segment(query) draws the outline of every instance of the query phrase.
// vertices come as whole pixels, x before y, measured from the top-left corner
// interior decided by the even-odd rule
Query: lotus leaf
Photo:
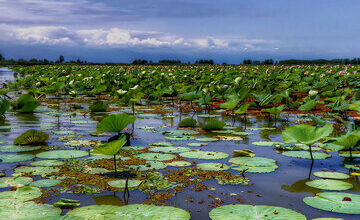
[[[353,188],[353,185],[349,183],[343,181],[327,179],[316,179],[318,180],[314,180],[306,182],[306,185],[316,188],[326,190],[347,190]]]
[[[286,128],[282,133],[282,137],[285,143],[300,143],[304,144],[311,145],[315,143],[321,139],[326,137],[332,133],[333,129],[332,125],[329,124],[322,127],[316,127],[304,124],[300,124],[302,125],[294,125]]]
[[[172,154],[168,154],[154,153],[144,153],[140,154],[134,156],[141,159],[149,160],[162,161],[171,160],[176,158],[176,156]]]
[[[83,157],[88,155],[89,154],[85,151],[75,150],[55,150],[53,151],[43,152],[36,155],[36,157],[44,159],[65,159],[78,158]]]
[[[34,202],[30,201],[29,202],[19,203],[11,203],[5,206],[3,205],[0,206],[0,216],[5,219],[18,220],[32,220],[39,219],[54,220],[58,220],[63,219],[60,217],[61,211],[61,209],[53,207],[52,205],[44,204],[38,204]],[[73,220],[71,219],[63,218],[65,219],[63,220]],[[75,220],[77,219],[72,219]]]
[[[41,148],[41,146],[23,146],[7,145],[3,145],[5,146],[0,146],[0,152],[25,152],[37,150]]]
[[[229,156],[227,153],[211,151],[190,151],[188,152],[184,152],[179,155],[186,158],[206,159],[223,159],[229,157]]]
[[[31,183],[30,186],[41,187],[39,188],[50,187],[55,186],[61,183],[61,180],[53,179],[40,179],[42,180],[38,180]]]
[[[212,171],[219,171],[228,170],[229,168],[229,166],[225,164],[219,163],[199,163],[197,166],[198,169]]]
[[[33,181],[32,178],[28,177],[4,177],[0,178],[0,188],[12,187],[18,185],[27,185],[31,183]]]
[[[115,132],[119,133],[120,132],[126,127],[130,124],[134,123],[136,119],[136,117],[128,115],[129,114],[119,114],[115,115],[112,115],[108,116],[101,121],[97,126],[97,132]]]
[[[11,163],[27,161],[32,159],[36,156],[25,154],[18,155],[16,154],[0,154],[0,161],[3,163]]]
[[[34,166],[43,167],[49,167],[60,166],[64,164],[66,162],[55,160],[38,160],[40,161],[35,161],[30,163],[30,165]]]
[[[337,172],[327,172],[321,171],[323,172],[314,172],[313,175],[314,175],[321,178],[332,179],[348,179],[350,176],[348,174]]]
[[[282,155],[290,157],[293,157],[307,159],[311,159],[311,156],[309,151],[288,151],[283,153],[282,154]],[[326,159],[331,157],[331,155],[329,154],[317,152],[313,152],[312,154],[314,159]]]

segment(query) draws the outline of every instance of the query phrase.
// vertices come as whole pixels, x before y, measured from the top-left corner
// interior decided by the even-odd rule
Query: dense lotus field
[[[47,66],[13,67],[12,72],[0,70],[2,85],[0,92],[0,219],[70,219],[177,219],[210,219],[214,220],[235,219],[292,219],[296,220],[315,219],[360,219],[360,149],[360,103],[359,76],[360,66],[123,66],[92,66],[57,65]]]

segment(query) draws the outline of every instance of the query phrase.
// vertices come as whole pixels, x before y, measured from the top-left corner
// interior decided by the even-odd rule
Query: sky
[[[130,62],[135,59],[144,59],[156,61],[160,59],[178,59],[186,62],[201,59],[212,59],[219,63],[241,63],[243,59],[263,60],[269,58],[277,60],[294,58],[298,59],[337,58],[345,58],[360,57],[360,0],[354,0],[211,0],[51,0],[0,0],[0,52],[5,58],[24,59],[34,58],[55,60],[62,54],[66,60],[74,60],[78,58],[92,62]]]

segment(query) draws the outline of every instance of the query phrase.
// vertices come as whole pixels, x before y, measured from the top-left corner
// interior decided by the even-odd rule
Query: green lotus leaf
[[[282,155],[290,157],[293,157],[305,159],[311,159],[311,156],[309,151],[288,151],[283,153],[282,154]],[[314,159],[326,159],[331,157],[331,155],[329,154],[324,153],[320,152],[313,152],[312,154]]]
[[[360,131],[352,131],[354,132],[350,132],[344,135],[334,139],[335,141],[330,143],[340,146],[341,146],[344,148],[349,148],[356,147],[360,140]]]
[[[108,183],[111,187],[118,188],[124,190],[125,188],[126,180],[124,179],[119,180],[109,181]],[[135,180],[129,179],[128,182],[128,188],[131,190],[136,188],[143,182],[139,180]]]
[[[153,143],[150,145],[155,146],[171,146],[175,145],[170,142],[155,142],[157,143]]]
[[[198,165],[197,163],[197,168],[202,170],[213,171],[219,171],[228,170],[230,167],[228,165],[220,163],[199,163]]]
[[[34,202],[30,201],[28,202],[11,203],[5,206],[3,205],[0,206],[0,216],[5,219],[18,220],[34,220],[38,219],[55,220],[59,220],[63,218],[60,217],[61,211],[61,209],[53,207],[52,205],[44,204],[38,204]],[[62,219],[64,220],[72,220],[72,219]]]
[[[24,113],[28,113],[33,112],[36,108],[40,106],[40,103],[36,101],[34,97],[32,95],[28,94],[23,94],[25,95],[20,96],[18,100],[14,103],[13,104],[13,108],[19,112]]]
[[[200,114],[196,116],[199,118],[212,118],[221,117],[221,115],[217,114],[212,114],[214,115],[208,114]]]
[[[8,191],[0,192],[0,203],[2,207],[3,203],[3,202],[12,201],[21,202],[28,201],[39,197],[43,194],[42,193],[40,189],[36,187],[27,186],[23,186],[18,188],[14,191]]]
[[[252,142],[253,145],[262,146],[272,146],[281,145],[284,143],[278,142],[269,142],[259,141],[255,141],[257,142]]]
[[[191,142],[193,143],[188,143],[186,144],[187,146],[196,147],[206,146],[208,144],[206,143],[201,143]]]
[[[31,183],[30,186],[33,186],[42,188],[47,187],[52,187],[57,185],[61,183],[61,180],[53,179],[40,179],[42,180],[38,180]]]
[[[231,169],[239,171],[244,171],[245,169],[247,173],[267,173],[275,171],[278,167],[277,165],[269,166],[233,166],[235,165],[231,166]]]
[[[199,132],[194,130],[176,129],[178,130],[171,130],[163,131],[160,133],[168,135],[169,136],[181,136],[194,135],[199,134]]]
[[[167,164],[170,166],[179,167],[183,167],[190,166],[193,164],[187,161],[173,161]]]
[[[263,157],[236,157],[230,159],[229,162],[239,165],[243,166],[258,167],[269,167],[274,166],[276,165],[276,161],[272,159]]]
[[[75,134],[75,132],[71,130],[53,130],[52,133],[56,135],[68,135]]]
[[[148,162],[144,165],[133,165],[127,166],[131,169],[138,171],[142,171],[157,170],[165,169],[167,167],[167,163],[162,162],[158,161],[146,161]]]
[[[229,157],[229,156],[227,153],[211,151],[190,151],[188,152],[184,152],[179,155],[182,157],[188,158],[205,159],[223,159]]]
[[[226,124],[225,122],[218,120],[212,120],[210,121],[205,125],[201,127],[205,130],[219,130],[223,129]]]
[[[255,133],[247,132],[238,132],[234,131],[230,134],[234,135],[245,136],[254,134]]]
[[[197,121],[195,119],[191,118],[186,118],[182,120],[181,120],[178,125],[178,127],[196,127]]]
[[[318,193],[316,196],[312,197],[305,197],[303,200],[306,204],[312,207],[323,210],[332,212],[348,214],[360,214],[360,195],[352,194],[348,193],[330,192],[326,192],[322,193]]]
[[[183,210],[178,208],[167,206],[160,206],[137,204],[122,206],[102,205],[97,205],[87,206],[75,209],[68,212],[67,215],[80,217],[84,218],[88,220],[109,219],[117,219],[121,220],[136,219],[156,219],[179,220],[186,220],[190,219],[190,214]]]
[[[136,119],[136,117],[128,115],[129,114],[119,114],[115,115],[112,115],[108,116],[101,121],[97,126],[97,132],[115,132],[119,133],[120,132],[126,127],[130,124],[134,123]]]
[[[286,128],[282,133],[282,138],[284,142],[289,143],[300,143],[304,144],[311,145],[315,143],[321,139],[326,137],[331,134],[333,130],[333,126],[329,124],[322,127],[316,127],[304,124],[300,124],[302,125],[294,125]]]
[[[122,135],[119,140],[112,141],[108,143],[103,144],[95,147],[93,151],[93,154],[108,155],[113,155],[117,154],[120,150],[126,143],[127,141],[124,135]]]
[[[176,140],[174,141],[179,140],[191,140],[196,138],[192,136],[168,136],[166,137],[165,138],[165,139],[170,140]]]
[[[27,161],[32,159],[36,156],[32,155],[24,154],[19,155],[15,154],[0,154],[0,162],[3,163],[11,163]]]
[[[140,154],[134,156],[141,159],[149,160],[162,161],[171,160],[176,158],[176,156],[172,154],[168,154],[154,153],[144,153]]]
[[[186,147],[174,147],[170,146],[172,147],[151,147],[147,150],[154,152],[158,152],[171,153],[179,153],[184,152],[191,151],[191,149]]]
[[[220,139],[214,138],[209,138],[205,137],[203,138],[198,138],[194,139],[197,141],[212,142],[217,141]]]
[[[59,168],[51,167],[34,167],[26,166],[23,166],[15,168],[15,173],[21,175],[29,173],[32,175],[30,176],[42,175],[46,175],[54,172],[58,172],[60,170]]]
[[[18,185],[27,185],[31,183],[33,181],[32,178],[28,177],[4,177],[0,178],[0,188],[12,187]]]
[[[49,136],[48,134],[42,131],[34,130],[36,129],[32,129],[27,131],[15,139],[13,143],[15,145],[33,145],[46,144],[47,139],[48,141]]]
[[[272,206],[258,205],[254,206],[250,205],[225,205],[214,209],[208,214],[212,220],[242,220],[246,219],[250,220],[251,219],[284,220],[306,220],[307,218],[303,215],[290,209],[280,207]]]
[[[314,172],[313,175],[314,175],[321,178],[332,179],[348,179],[350,176],[348,174],[337,172],[326,172],[322,171],[320,172]]]
[[[49,167],[60,166],[64,164],[66,162],[55,160],[40,160],[32,162],[29,164],[32,166],[45,167]]]
[[[23,146],[7,145],[3,145],[5,146],[0,146],[0,152],[25,152],[37,150],[41,148],[41,146]]]
[[[36,157],[44,159],[65,159],[78,158],[83,157],[88,155],[88,152],[84,151],[76,150],[55,150],[53,151],[49,151],[40,153],[36,155]]]
[[[347,190],[353,188],[353,185],[349,183],[343,181],[327,179],[316,179],[318,180],[314,180],[306,182],[306,186],[307,185],[311,187],[326,190]]]

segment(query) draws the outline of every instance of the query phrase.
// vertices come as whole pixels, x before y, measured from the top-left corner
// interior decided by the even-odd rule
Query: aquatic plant
[[[195,119],[191,118],[186,118],[182,120],[181,120],[178,125],[178,127],[196,127],[197,121]]]
[[[129,114],[118,114],[116,115],[112,115],[108,116],[101,121],[97,126],[97,132],[115,132],[120,133],[124,128],[130,124],[134,123],[136,119],[136,117],[128,115]]]
[[[34,129],[30,129],[16,138],[13,143],[15,145],[31,145],[46,144],[46,142],[49,138],[49,134],[45,133],[46,132],[36,130]]]
[[[4,113],[5,115],[5,113],[9,108],[10,106],[10,102],[8,100],[0,98],[0,118],[5,118]]]
[[[93,103],[89,106],[89,110],[92,112],[106,112],[107,108],[108,108],[109,104],[101,101],[98,101]]]
[[[218,120],[212,120],[210,121],[202,127],[205,130],[219,130],[223,129],[226,124],[225,122]]]
[[[14,103],[12,103],[13,108],[17,111],[23,113],[29,113],[34,112],[35,109],[40,106],[40,103],[36,101],[34,97],[32,95],[28,94],[24,94]]]

